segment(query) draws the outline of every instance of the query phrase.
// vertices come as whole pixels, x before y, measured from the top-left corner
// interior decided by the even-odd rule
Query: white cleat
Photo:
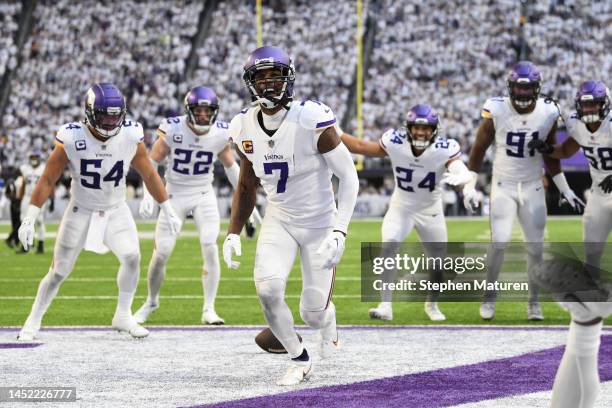
[[[24,342],[30,342],[34,341],[37,337],[38,331],[38,329],[33,328],[24,326],[21,330],[17,336],[17,341]]]
[[[491,301],[485,301],[481,303],[480,308],[480,315],[483,320],[492,320],[495,314],[496,303]]]
[[[317,347],[320,359],[328,359],[334,356],[334,355],[341,346],[341,342],[339,341],[337,333],[336,334],[335,339],[324,339],[320,331],[317,335]]]
[[[125,332],[129,333],[132,337],[137,338],[143,338],[149,336],[149,331],[136,322],[136,321],[131,315],[121,316],[117,316],[116,314],[112,321],[112,327],[120,332]]]
[[[369,313],[370,318],[375,319],[390,321],[393,319],[392,307],[390,302],[382,302],[375,308],[370,308]]]
[[[277,381],[277,385],[282,386],[291,386],[296,385],[300,383],[309,379],[311,375],[312,371],[312,364],[310,360],[303,362],[292,360],[289,368],[286,373],[282,378]]]
[[[147,301],[142,305],[134,315],[134,319],[138,324],[142,324],[146,322],[151,314],[156,311],[159,307],[159,305],[150,303]]]
[[[528,320],[533,321],[540,321],[544,320],[544,318],[541,307],[539,303],[540,302],[530,302],[529,304],[528,302],[527,312],[527,316]]]
[[[226,322],[222,318],[218,316],[214,309],[207,309],[203,311],[202,316],[202,324],[218,325],[222,325]]]
[[[431,321],[442,321],[447,320],[445,316],[440,310],[437,302],[425,302],[424,309]]]

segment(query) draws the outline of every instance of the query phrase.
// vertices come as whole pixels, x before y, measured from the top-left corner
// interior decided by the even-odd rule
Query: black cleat
[[[40,241],[37,243],[37,247],[36,254],[44,254],[44,241]]]

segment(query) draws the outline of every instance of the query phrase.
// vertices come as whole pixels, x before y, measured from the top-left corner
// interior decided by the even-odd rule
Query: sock
[[[203,310],[214,310],[214,305],[220,278],[220,268],[218,252],[218,246],[215,244],[212,245],[206,244],[202,246],[202,252],[205,264],[202,270],[202,283],[204,295],[204,303]]]

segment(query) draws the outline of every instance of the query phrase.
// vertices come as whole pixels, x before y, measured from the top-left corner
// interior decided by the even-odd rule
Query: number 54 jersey
[[[543,99],[539,98],[533,111],[527,114],[518,114],[507,96],[502,98],[491,98],[486,101],[481,113],[483,118],[492,119],[495,127],[495,154],[493,162],[493,175],[495,179],[513,182],[525,182],[537,180],[542,176],[542,155],[533,149],[528,149],[527,144],[533,139],[539,139],[546,140],[551,129],[559,117],[559,113],[553,102],[547,102]]]
[[[71,187],[71,200],[76,206],[92,210],[105,210],[113,208],[124,202],[126,197],[125,179],[138,145],[143,139],[143,128],[138,122],[126,120],[119,133],[103,142],[95,138],[83,123],[69,123],[60,127],[55,138],[55,145],[63,148],[68,156],[70,174],[72,178]]]
[[[405,132],[399,130],[391,129],[384,133],[379,142],[381,146],[388,154],[392,164],[396,186],[392,196],[390,205],[398,205],[412,213],[417,213],[421,212],[431,214],[442,212],[440,181],[446,169],[446,164],[451,160],[458,158],[461,152],[459,143],[455,140],[439,137],[418,156],[414,155],[409,141]]]
[[[331,172],[322,155],[318,152],[317,145],[320,132],[326,128],[334,125],[336,119],[330,108],[317,101],[292,102],[281,125],[272,136],[268,136],[259,125],[258,118],[260,111],[259,106],[246,109],[234,117],[230,124],[230,136],[240,151],[252,164],[255,175],[260,179],[268,200],[266,215],[270,214],[294,226],[309,228],[326,228],[332,226],[336,211],[331,181]]]

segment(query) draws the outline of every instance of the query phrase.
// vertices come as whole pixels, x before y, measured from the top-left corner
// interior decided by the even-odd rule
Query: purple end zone
[[[0,343],[0,350],[3,349],[15,349],[30,348],[34,348],[42,345],[42,343]]]
[[[551,390],[554,378],[565,346],[561,346],[513,357],[488,361],[476,364],[461,366],[349,384],[300,390],[273,395],[197,406],[222,408],[233,407],[327,407],[354,407],[373,406],[398,407],[445,407],[465,403],[474,402],[530,393]],[[612,336],[603,336],[599,353],[599,369],[601,381],[612,381]]]

